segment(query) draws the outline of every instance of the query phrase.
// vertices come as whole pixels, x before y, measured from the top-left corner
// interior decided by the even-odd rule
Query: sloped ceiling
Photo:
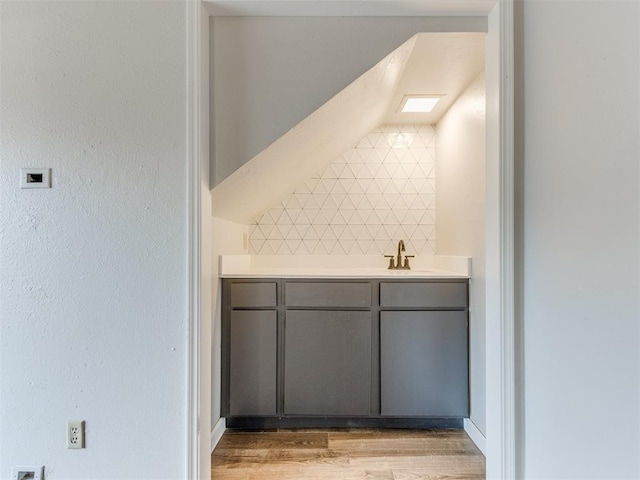
[[[311,176],[380,124],[384,118],[416,41],[415,37],[406,42],[276,141],[216,186],[212,191],[213,212],[214,216],[242,223],[247,223],[275,203],[283,196],[293,191],[298,184]]]
[[[436,124],[470,82],[482,71],[484,64],[484,33],[424,33],[415,36],[386,57],[280,138],[212,189],[213,216],[247,224],[356,143],[379,125],[404,123]],[[398,114],[398,107],[405,94],[436,94],[444,96],[431,114]]]

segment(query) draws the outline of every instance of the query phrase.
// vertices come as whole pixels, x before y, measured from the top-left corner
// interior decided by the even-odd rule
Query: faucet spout
[[[396,264],[399,268],[402,264],[402,253],[400,253],[405,251],[405,244],[403,240],[400,240],[398,244],[397,256],[397,260]]]

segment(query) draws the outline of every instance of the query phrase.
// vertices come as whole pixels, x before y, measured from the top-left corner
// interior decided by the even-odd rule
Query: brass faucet
[[[402,260],[402,254],[405,250],[405,244],[403,240],[400,240],[398,244],[397,257],[396,261],[394,262],[394,255],[384,255],[385,258],[390,258],[388,269],[396,270],[400,269],[405,270],[410,270],[409,258],[414,258],[414,255],[404,255],[404,263]]]

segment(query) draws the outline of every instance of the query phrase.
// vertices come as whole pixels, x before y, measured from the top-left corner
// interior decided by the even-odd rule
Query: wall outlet
[[[85,421],[68,421],[67,430],[67,449],[78,449],[85,448]]]
[[[22,168],[20,171],[20,188],[24,189],[41,188],[51,188],[51,168]]]
[[[43,480],[44,467],[40,466],[17,466],[12,468],[11,480]]]

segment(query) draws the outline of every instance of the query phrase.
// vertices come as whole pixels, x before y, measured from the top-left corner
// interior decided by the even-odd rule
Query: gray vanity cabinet
[[[331,311],[293,310],[286,313],[285,333],[284,414],[291,415],[361,416],[370,414],[371,370],[371,313],[367,311]]]
[[[469,413],[468,354],[468,280],[448,278],[436,279],[266,279],[223,279],[222,313],[222,416],[227,417],[227,426],[242,428],[367,426],[372,427],[433,428],[459,428]]]
[[[222,387],[226,389],[226,409],[231,416],[271,416],[277,414],[277,326],[278,322],[277,305],[277,282],[271,282],[239,282],[230,284],[224,290],[225,313],[223,320],[223,328],[225,336],[223,343],[223,354],[228,371],[228,382]]]
[[[381,398],[381,415],[386,416],[424,416],[463,417],[468,416],[468,395],[467,314],[463,311],[382,311],[381,316],[380,330]]]
[[[464,282],[409,282],[401,283],[381,282],[380,287],[380,357],[381,416],[422,416],[463,417],[468,416],[468,284]]]
[[[277,316],[276,311],[239,311],[235,310],[231,312],[230,325],[230,388],[229,395],[231,415],[276,415],[276,397],[277,323]]]

